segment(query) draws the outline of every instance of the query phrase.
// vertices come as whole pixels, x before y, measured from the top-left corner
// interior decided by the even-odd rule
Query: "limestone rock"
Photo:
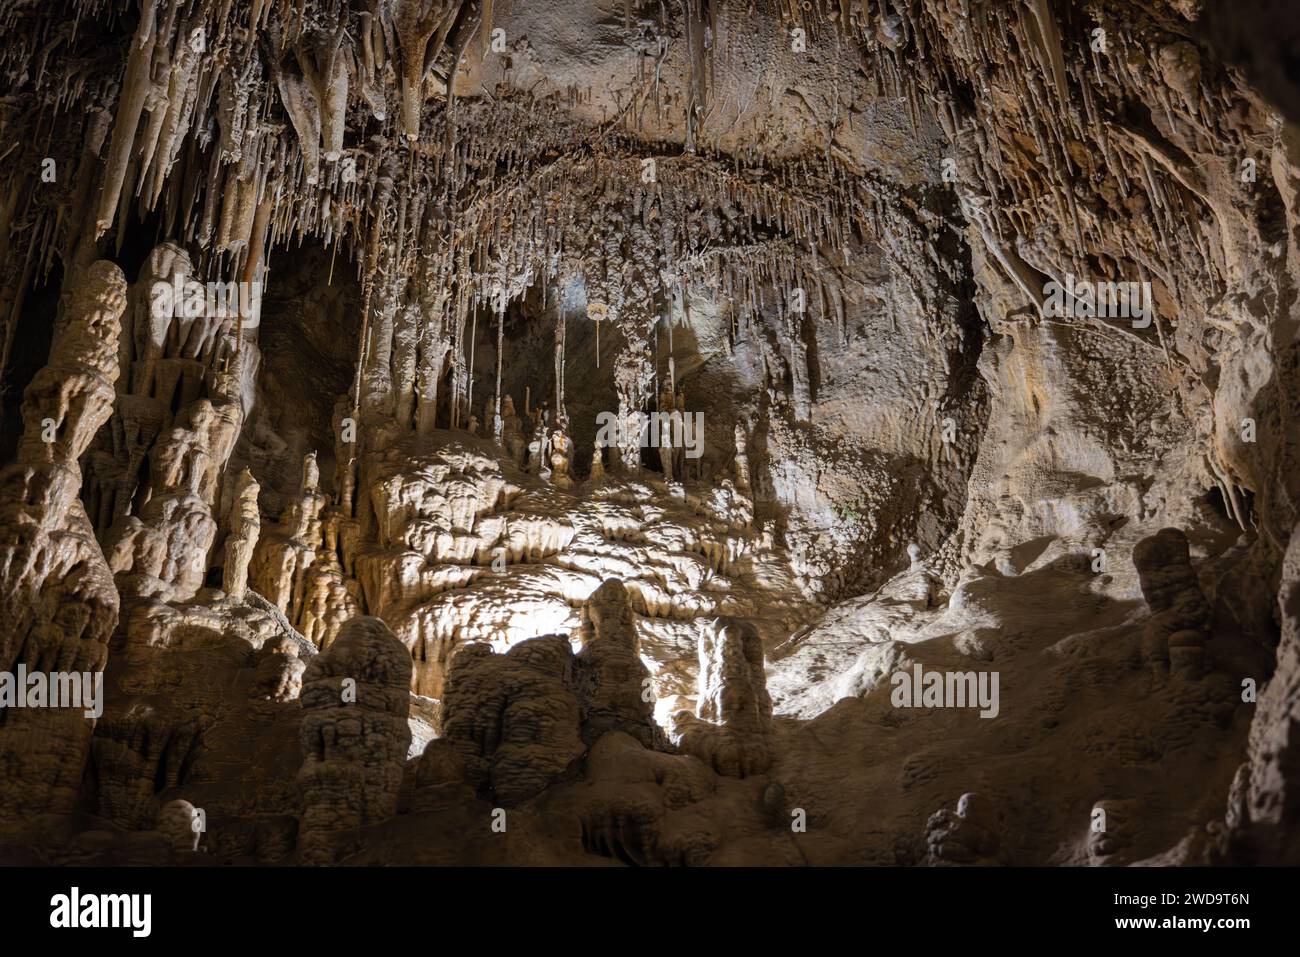
[[[260,515],[257,504],[259,485],[246,468],[241,475],[236,488],[237,504],[231,531],[226,541],[226,559],[223,575],[224,591],[236,598],[242,598],[246,588],[248,568],[260,529]]]
[[[464,763],[469,784],[486,788],[493,798],[508,807],[534,796],[563,775],[586,750],[579,732],[579,702],[572,690],[573,656],[567,639],[554,634],[521,642],[501,656],[482,644],[467,645],[453,659],[442,708],[442,738],[430,745],[421,762],[421,775],[439,784],[443,780],[433,767],[447,761],[439,756],[446,748],[455,751]]]
[[[696,714],[681,713],[675,718],[673,732],[683,750],[697,756],[720,774],[742,777],[767,772],[771,762],[772,702],[767,690],[761,638],[750,624],[736,619],[717,619],[701,626],[699,637],[699,671]]]
[[[999,847],[999,821],[995,810],[986,799],[975,793],[966,793],[959,798],[955,811],[941,809],[931,816],[926,825],[926,840],[930,864],[971,864],[990,861],[996,858]]]
[[[396,812],[410,732],[408,728],[410,661],[407,651],[380,620],[363,617],[349,620],[329,649],[311,660],[303,676],[301,702],[304,713],[301,734],[303,764],[297,775],[303,798],[299,857],[306,863],[329,863],[341,852],[332,839],[336,833],[385,819]]]
[[[183,800],[174,800],[160,808],[157,824],[157,829],[168,842],[174,853],[181,854],[197,850],[202,836],[201,819],[193,805]]]
[[[0,470],[0,671],[12,677],[21,669],[97,674],[104,666],[109,638],[118,621],[119,597],[78,494],[82,476],[77,460],[111,414],[121,317],[126,305],[126,285],[120,269],[102,259],[88,269],[82,284],[69,290],[65,316],[56,330],[48,361],[26,389],[22,406],[23,430],[16,461]],[[83,714],[94,709],[88,700],[82,707],[0,710],[0,757],[9,769],[0,785],[0,832],[25,826],[34,814],[69,812],[75,804],[90,745],[92,725]]]
[[[1300,102],[1282,4],[970,2],[640,2],[20,0],[0,14],[0,860],[58,864],[979,864],[1154,865],[1297,862],[1296,520],[1300,520]],[[10,703],[17,668],[103,687],[93,710]],[[199,853],[183,828],[188,806],[208,823]]]
[[[1300,535],[1293,531],[1284,561],[1278,597],[1279,615],[1282,625],[1282,638],[1278,647],[1276,671],[1263,690],[1251,726],[1244,816],[1240,811],[1229,820],[1248,860],[1291,865],[1300,859],[1300,847],[1291,823],[1300,797],[1297,788],[1300,772],[1297,768],[1300,743],[1296,737],[1300,713]]]
[[[1152,613],[1142,641],[1143,657],[1153,663],[1168,663],[1172,670],[1196,676],[1201,667],[1199,651],[1204,644],[1210,621],[1210,610],[1190,561],[1186,536],[1178,529],[1166,528],[1135,545],[1133,555],[1144,597]]]
[[[575,659],[575,678],[580,704],[583,740],[590,744],[608,731],[622,731],[648,747],[660,746],[663,741],[662,731],[653,719],[654,695],[649,692],[650,674],[640,659],[640,647],[627,590],[621,581],[612,578],[595,590],[583,605],[580,651]]]

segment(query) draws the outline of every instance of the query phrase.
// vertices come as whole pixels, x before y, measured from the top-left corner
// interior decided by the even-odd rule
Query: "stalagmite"
[[[293,620],[297,618],[304,606],[306,576],[314,561],[323,536],[320,514],[326,498],[319,491],[319,471],[314,452],[304,457],[298,491],[281,516],[279,528],[256,541],[250,571],[250,582],[254,588]]]
[[[225,564],[223,574],[223,590],[232,597],[238,599],[243,597],[247,584],[248,567],[256,544],[260,526],[260,514],[257,505],[259,486],[249,470],[245,468],[237,481],[235,494],[236,504],[232,514],[232,527],[225,546]]]
[[[1191,565],[1186,537],[1179,529],[1167,528],[1140,542],[1134,547],[1133,558],[1140,580],[1143,594],[1152,614],[1142,639],[1142,656],[1156,671],[1166,666],[1174,673],[1197,678],[1206,665],[1204,650],[1206,624],[1210,618],[1210,611]]]
[[[104,667],[109,639],[117,623],[120,599],[77,493],[82,482],[78,459],[113,410],[114,383],[119,376],[118,339],[128,290],[120,268],[102,259],[89,268],[81,285],[67,292],[65,313],[55,333],[48,361],[26,388],[22,406],[23,431],[14,461],[0,470],[0,672],[11,676],[21,669],[61,668],[80,673],[98,672]],[[72,811],[90,747],[92,705],[88,699],[82,708],[11,710],[7,701],[0,726],[0,757],[13,772],[0,779],[0,836],[23,827],[36,807],[49,814]]]
[[[504,414],[502,406],[501,381],[504,347],[504,309],[499,307],[497,315],[496,380],[495,396],[492,407],[493,437],[495,443],[499,446],[503,445]],[[513,411],[513,402],[510,409]]]
[[[735,452],[734,471],[737,488],[746,493],[750,493],[751,487],[750,468],[747,450],[747,437],[745,427],[738,422],[734,429],[735,445]]]
[[[529,639],[499,656],[482,644],[467,645],[454,659],[448,680],[443,719],[443,736],[425,751],[420,771],[424,783],[447,784],[462,776],[468,785],[489,785],[493,797],[509,807],[533,796],[562,775],[583,754],[578,699],[568,684],[573,668],[573,656],[566,640],[557,635]],[[460,757],[456,777],[445,774],[451,754]]]
[[[609,730],[623,731],[650,748],[661,744],[662,732],[652,719],[652,703],[641,692],[648,673],[638,657],[639,644],[627,590],[621,581],[612,579],[601,584],[583,604],[581,637],[582,647],[576,656],[575,672],[583,723],[583,740],[590,743]]]
[[[770,765],[771,750],[768,738],[771,733],[772,702],[766,687],[763,650],[759,636],[747,622],[720,619],[700,626],[699,639],[699,671],[696,713],[682,712],[674,717],[673,733],[683,750],[698,756],[721,774],[742,777],[764,773]]]
[[[405,649],[381,620],[363,617],[350,620],[329,650],[313,658],[303,675],[301,745],[304,759],[297,778],[303,801],[299,854],[302,864],[334,863],[346,854],[348,829],[385,819],[395,813],[410,733],[407,723],[411,661]]]
[[[655,414],[658,419],[658,430],[660,449],[660,457],[665,481],[672,482],[676,474],[675,469],[673,438],[673,430],[676,411],[674,398],[671,392],[666,390],[659,398],[659,409]],[[680,475],[678,479],[684,479],[684,475]]]

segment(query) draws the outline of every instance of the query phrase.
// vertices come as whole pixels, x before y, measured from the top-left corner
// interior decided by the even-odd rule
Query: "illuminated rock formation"
[[[248,568],[260,529],[260,515],[257,504],[259,485],[246,468],[240,475],[236,487],[236,505],[232,517],[232,528],[225,545],[226,553],[223,575],[223,585],[225,592],[235,598],[242,598],[246,590]]]
[[[32,671],[99,673],[104,668],[110,635],[117,623],[120,600],[78,494],[82,478],[77,460],[111,414],[121,317],[126,306],[126,283],[118,267],[101,260],[90,267],[80,285],[69,290],[46,365],[34,377],[22,397],[22,435],[14,461],[0,471],[0,670],[12,678],[22,668]],[[68,813],[75,806],[89,748],[95,708],[90,700],[78,707],[14,709],[11,701],[0,712],[0,756],[10,770],[0,785],[0,833],[31,825],[33,815]]]
[[[442,708],[442,738],[429,746],[422,760],[422,769],[442,760],[439,755],[447,747],[455,751],[464,763],[466,781],[474,788],[485,788],[495,800],[509,807],[535,795],[562,776],[585,751],[579,732],[579,704],[572,688],[573,656],[566,639],[558,635],[525,640],[499,656],[480,643],[467,646],[456,655],[449,673]]]
[[[771,733],[772,701],[767,691],[761,638],[749,623],[736,620],[718,619],[701,626],[699,640],[699,670],[696,714],[682,713],[676,717],[673,731],[683,750],[697,756],[720,774],[743,777],[768,771],[771,761]]]
[[[1300,514],[1300,94],[1286,72],[1285,33],[1231,4],[958,0],[694,0],[690,2],[12,0],[0,5],[0,670],[102,673],[102,713],[0,704],[0,858],[40,863],[987,864],[1298,863],[1296,527]]]

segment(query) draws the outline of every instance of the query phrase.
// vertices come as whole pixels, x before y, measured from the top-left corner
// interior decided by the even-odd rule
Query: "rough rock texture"
[[[958,864],[995,863],[999,845],[998,834],[999,824],[996,813],[978,794],[968,793],[959,797],[955,812],[944,809],[937,811],[926,823],[927,862],[933,864]]]
[[[419,779],[422,783],[444,783],[437,778],[438,766],[448,759],[442,755],[450,748],[462,760],[467,783],[475,787],[485,786],[489,794],[508,807],[534,796],[563,775],[585,750],[579,735],[579,702],[572,690],[573,656],[566,638],[557,635],[525,640],[502,655],[494,654],[487,645],[473,643],[455,657],[442,705],[442,738],[424,750]]]
[[[1293,821],[1296,813],[1297,781],[1300,770],[1300,585],[1300,536],[1293,533],[1283,565],[1278,601],[1282,630],[1275,673],[1260,697],[1250,735],[1249,764],[1243,767],[1248,783],[1240,811],[1235,809],[1236,801],[1229,800],[1228,824],[1250,858],[1270,863],[1295,863],[1299,854]]]
[[[1300,87],[1288,73],[1288,37],[1259,11],[1197,1],[692,0],[688,2],[0,0],[0,678],[22,668],[102,677],[101,715],[0,701],[0,858],[52,863],[879,864],[1300,864],[1300,557]]]
[[[640,659],[640,646],[629,596],[621,581],[614,579],[604,583],[592,593],[582,607],[581,648],[574,661],[582,717],[584,741],[591,743],[607,732],[620,731],[651,747],[660,742],[663,734],[653,719],[654,695],[648,692],[651,675]]]
[[[119,267],[102,260],[90,267],[79,284],[68,291],[63,317],[56,328],[48,362],[25,389],[22,406],[23,431],[14,462],[0,471],[0,670],[16,678],[21,667],[27,671],[94,673],[103,669],[109,637],[117,623],[120,600],[78,494],[83,477],[77,461],[111,413],[121,316],[126,306],[126,284]],[[85,714],[93,708],[88,700],[81,707],[0,709],[0,759],[6,770],[0,788],[0,832],[17,831],[75,808],[94,724]]]
[[[1165,528],[1134,546],[1133,557],[1143,595],[1152,614],[1146,624],[1142,644],[1143,657],[1157,669],[1166,665],[1171,671],[1197,677],[1203,666],[1205,632],[1211,621],[1210,610],[1191,564],[1186,536],[1179,529]]]
[[[223,590],[236,599],[244,597],[247,586],[248,568],[260,531],[260,514],[257,504],[259,485],[246,468],[240,475],[235,492],[237,505],[232,515],[231,530],[227,537],[225,547],[226,553],[223,571]]]
[[[304,864],[329,863],[342,853],[332,839],[335,833],[380,821],[395,814],[410,737],[409,716],[410,661],[405,649],[381,620],[363,617],[350,620],[327,651],[313,658],[303,675],[301,702],[304,713],[300,734],[303,762],[297,778],[304,798],[300,829],[300,857]]]
[[[740,777],[767,772],[771,762],[770,743],[772,702],[766,687],[763,650],[760,636],[747,622],[731,619],[717,619],[701,626],[699,641],[699,671],[696,715],[684,711],[675,716],[673,732],[683,750],[699,757],[720,774]]]

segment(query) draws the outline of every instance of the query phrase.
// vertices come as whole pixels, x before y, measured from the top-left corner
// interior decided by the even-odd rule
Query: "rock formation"
[[[534,796],[561,777],[585,750],[579,734],[580,717],[577,697],[572,691],[573,656],[567,640],[561,636],[548,636],[522,641],[500,656],[483,644],[469,644],[456,655],[448,677],[441,713],[442,737],[426,749],[421,766],[422,781],[440,783],[434,769],[445,760],[438,756],[447,749],[455,752],[464,766],[466,782],[475,788],[484,787],[493,799],[509,807]]]
[[[405,649],[380,620],[362,617],[349,620],[328,650],[312,659],[303,675],[301,702],[304,712],[300,735],[303,762],[297,776],[303,799],[299,844],[302,862],[316,864],[335,862],[346,853],[346,832],[390,817],[395,814],[410,737],[407,721],[409,710],[410,661]]]
[[[249,563],[256,545],[260,528],[260,514],[257,503],[259,487],[249,470],[245,469],[240,475],[236,484],[236,504],[232,516],[231,530],[226,540],[226,554],[223,572],[223,586],[226,593],[235,598],[243,598],[246,589]]]
[[[0,472],[0,670],[12,680],[23,671],[96,675],[104,668],[110,635],[117,624],[119,597],[78,493],[83,479],[77,460],[112,413],[113,385],[119,374],[117,351],[121,317],[126,306],[126,283],[119,268],[103,259],[91,265],[78,285],[68,290],[63,314],[55,332],[48,363],[35,375],[22,396],[22,434],[14,461]],[[0,833],[11,833],[33,821],[39,830],[42,817],[73,811],[90,743],[95,707],[90,698],[56,707],[14,708],[12,686],[0,715],[0,754],[8,770],[0,787]]]
[[[1070,4],[1057,0],[690,0],[686,2],[0,0],[0,859],[43,864],[376,864],[1065,865],[1300,864],[1300,338],[1300,98],[1281,31],[1259,10],[1188,0]]]
[[[767,772],[771,762],[770,744],[772,712],[772,701],[767,691],[761,638],[747,622],[727,619],[718,619],[701,626],[699,641],[699,665],[696,715],[680,714],[673,730],[683,750],[698,756],[720,774],[741,777]]]
[[[663,733],[653,719],[654,695],[648,693],[651,677],[640,657],[640,642],[628,593],[621,580],[611,579],[597,588],[582,606],[581,648],[574,659],[583,728],[583,739],[590,743],[609,731],[622,731],[650,748],[659,743]]]
[[[1210,622],[1210,611],[1190,561],[1187,538],[1179,529],[1165,528],[1134,546],[1133,557],[1143,595],[1152,613],[1142,640],[1143,657],[1157,667],[1166,666],[1174,672],[1197,677],[1203,668],[1205,632]]]

